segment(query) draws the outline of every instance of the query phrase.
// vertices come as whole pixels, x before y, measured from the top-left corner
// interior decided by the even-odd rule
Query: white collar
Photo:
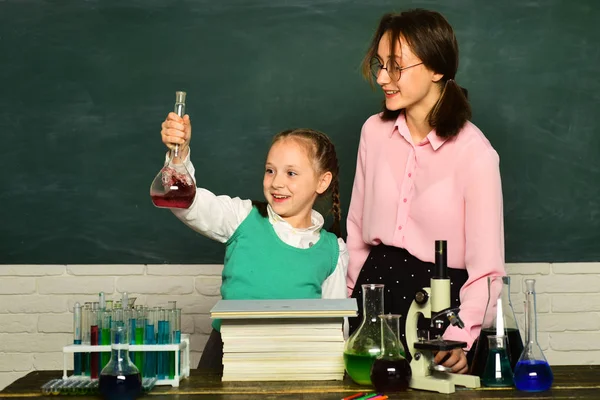
[[[283,225],[287,226],[291,230],[297,232],[315,233],[321,230],[323,226],[324,222],[324,218],[321,214],[313,209],[311,212],[311,226],[307,228],[295,228],[293,227],[279,215],[275,213],[270,205],[267,205],[267,209],[269,217],[269,221],[273,224]]]

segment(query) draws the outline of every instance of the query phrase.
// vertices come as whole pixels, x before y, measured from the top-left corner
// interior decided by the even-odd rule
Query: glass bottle
[[[522,391],[533,392],[544,391],[550,388],[553,382],[553,373],[538,343],[537,339],[535,279],[525,279],[526,289],[526,305],[525,312],[526,323],[525,330],[526,342],[525,347],[517,363],[514,374],[514,382],[517,389]]]
[[[510,277],[506,276],[494,276],[487,278],[488,288],[488,299],[484,317],[481,327],[480,335],[472,347],[468,358],[472,359],[470,363],[470,369],[469,373],[483,378],[484,371],[488,355],[490,351],[488,337],[493,335],[498,336],[505,336],[506,341],[505,346],[513,373],[517,362],[523,350],[523,343],[517,323],[510,297]]]
[[[137,368],[131,361],[129,355],[129,332],[127,327],[123,325],[119,325],[111,329],[111,357],[109,363],[102,369],[99,381],[99,388],[100,392],[105,399],[116,400],[127,400],[134,399],[141,394],[142,382],[140,372]]]
[[[404,391],[408,388],[412,372],[409,362],[405,359],[405,352],[399,336],[401,315],[395,314],[387,314],[379,316],[381,323],[381,353],[374,361],[370,374],[371,380],[377,392],[384,393]]]
[[[150,190],[150,195],[153,203],[156,207],[165,208],[189,208],[195,198],[196,188],[195,183],[191,175],[185,166],[179,152],[179,145],[175,145],[170,151],[169,162],[161,169],[152,182]],[[181,91],[177,91],[174,112],[182,118],[185,114],[185,104],[186,92]]]
[[[348,339],[345,344],[344,353],[344,361],[346,371],[353,381],[362,385],[372,385],[370,374],[375,359],[381,354],[381,323],[378,315],[383,315],[384,303],[384,284],[363,284],[361,286],[363,301],[363,321],[359,327]]]
[[[513,385],[513,371],[510,364],[506,343],[507,343],[507,337],[503,335],[491,335],[487,337],[489,350],[483,374],[481,381],[484,386],[493,387],[509,387]]]

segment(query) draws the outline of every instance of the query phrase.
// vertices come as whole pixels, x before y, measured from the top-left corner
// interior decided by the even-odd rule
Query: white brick
[[[174,265],[162,264],[160,265],[147,265],[147,275],[159,275],[182,276],[220,276],[224,265],[212,265],[208,264],[204,265]]]
[[[156,277],[145,276],[141,277],[121,277],[117,278],[117,291],[121,293],[125,291],[127,292],[147,294],[190,294],[194,292],[193,283],[193,279],[186,277]]]
[[[113,293],[114,289],[114,277],[79,277],[66,276],[60,277],[38,278],[37,282],[38,286],[38,292],[41,294],[89,294],[103,292]]]
[[[150,307],[160,306],[165,307],[167,306],[169,300],[173,300],[177,302],[176,304],[177,308],[181,308],[183,314],[208,314],[212,308],[221,297],[210,297],[199,295],[175,296],[166,296],[156,295],[154,296],[148,296],[147,299],[146,305]]]
[[[67,270],[68,274],[72,275],[87,276],[96,276],[107,275],[111,276],[126,275],[143,275],[145,271],[145,265],[68,265]]]
[[[192,315],[186,314],[181,316],[181,332],[184,333],[190,334],[194,333],[195,329],[194,328],[194,316]]]
[[[58,265],[0,265],[0,276],[42,276],[63,275],[65,272],[65,266]]]
[[[538,343],[543,350],[547,350],[550,346],[549,341],[550,341],[549,337],[549,333],[541,331],[540,332],[538,328],[538,336],[537,334]],[[517,317],[521,336],[524,344],[526,340],[525,327],[524,315],[518,315]]]
[[[541,276],[536,279],[535,289],[537,293],[597,293],[600,286],[600,275],[596,276],[592,275],[554,275],[550,276]]]
[[[2,277],[0,280],[0,294],[30,294],[35,293],[36,287],[36,278],[24,278]]]
[[[35,370],[58,370],[62,371],[63,367],[64,357],[62,352],[52,352],[48,353],[37,353],[33,355],[33,366]],[[72,369],[73,365],[73,355],[69,355],[67,358],[67,369]]]
[[[27,374],[27,372],[7,372],[3,373],[0,373],[0,390],[2,390],[15,381],[20,378]]]
[[[0,295],[0,313],[62,313],[67,311],[67,296],[29,295],[24,296],[18,295],[8,295],[4,296]]]
[[[514,293],[521,293],[522,291],[522,282],[524,277],[522,276],[517,275],[515,276],[511,276],[510,283],[510,291],[511,295]]]
[[[600,364],[600,351],[557,351],[549,349],[543,353],[546,356],[547,360],[551,366],[558,365],[596,365]]]
[[[600,311],[600,295],[580,294],[582,295],[553,295],[551,300],[553,312],[575,312],[596,311]]]
[[[549,333],[550,342],[550,346],[553,350],[562,351],[573,351],[571,350],[579,351],[600,350],[600,333]]]
[[[0,356],[0,372],[26,371],[30,371],[32,362],[32,354],[22,353],[5,353]]]
[[[545,294],[536,294],[536,309],[538,313],[546,313],[550,312],[551,308],[551,300],[552,296]],[[525,293],[515,293],[511,295],[511,301],[515,314],[523,314],[525,307],[524,303],[525,299]]]
[[[552,266],[548,263],[512,263],[510,264],[506,264],[505,267],[508,275],[512,276],[515,275],[535,275],[533,274],[545,275],[549,274]]]
[[[190,351],[197,351],[202,352],[208,340],[209,335],[199,334],[195,334],[191,336],[190,337]]]
[[[595,274],[600,275],[600,265],[599,261],[594,263],[562,263],[552,264],[552,269],[555,274]]]
[[[52,352],[62,351],[62,347],[73,343],[73,334],[19,334],[13,333],[11,334],[0,334],[0,352],[18,352],[29,353]]]
[[[210,296],[220,296],[220,289],[222,281],[221,277],[212,276],[210,277],[199,277],[195,279],[195,285],[196,289],[200,294]]]
[[[37,326],[37,316],[29,314],[7,314],[3,315],[0,315],[0,332],[7,333],[35,333]]]
[[[38,320],[37,327],[38,332],[43,333],[73,333],[73,313],[67,314],[54,314],[48,315],[44,314],[40,315]]]
[[[195,315],[193,316],[194,320],[195,332],[206,334],[210,334],[212,331],[212,322],[213,320],[207,315]]]
[[[595,331],[600,329],[600,314],[587,313],[567,314],[561,313],[563,314],[542,314],[538,315],[538,330],[545,332],[583,331]]]

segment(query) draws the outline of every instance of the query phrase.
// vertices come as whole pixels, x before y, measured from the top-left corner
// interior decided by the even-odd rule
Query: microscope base
[[[480,388],[480,380],[478,376],[449,373],[439,373],[435,372],[433,375],[425,376],[412,376],[409,385],[410,388],[430,391],[436,391],[440,393],[446,394],[455,393],[455,385],[463,386],[470,388]]]

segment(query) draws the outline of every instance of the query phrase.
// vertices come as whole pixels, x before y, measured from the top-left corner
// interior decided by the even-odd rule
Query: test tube
[[[105,296],[104,292],[100,292],[99,295],[99,308],[103,310],[106,309],[106,303]]]
[[[122,298],[121,303],[123,309],[128,309],[129,307],[128,294],[127,292],[123,292],[122,294]]]
[[[169,322],[171,335],[170,336],[170,343],[175,344],[179,344],[181,341],[181,309],[173,309],[170,313],[170,320]],[[174,380],[175,374],[175,352],[169,351],[169,378]],[[179,362],[181,362],[181,357],[179,357]]]
[[[135,308],[136,318],[135,331],[132,330],[133,344],[144,344],[144,330],[146,319],[145,312],[143,306],[136,306]],[[140,351],[134,353],[130,356],[135,364],[139,371],[143,371],[143,364],[144,352]]]
[[[83,309],[82,314],[82,345],[90,345],[90,326],[91,328],[90,321],[91,316],[90,315],[92,306],[91,302],[86,302]],[[90,376],[90,352],[82,353],[82,375]]]
[[[105,307],[107,311],[112,311],[113,307],[113,300],[106,300],[106,307]]]
[[[111,332],[112,314],[112,310],[106,309],[102,314],[101,332],[100,341],[101,345],[111,345],[111,338],[110,336]],[[110,360],[111,352],[103,352],[101,356],[101,370],[107,365]]]
[[[90,327],[90,343],[92,346],[96,346],[99,344],[98,339],[99,339],[98,318],[98,309],[92,309],[90,313],[90,321],[89,319]],[[99,374],[100,358],[98,352],[92,352],[90,362],[90,375],[91,379],[99,379]]]
[[[82,324],[81,317],[82,319],[80,302],[76,302],[74,308],[73,330],[74,334],[74,345],[81,345],[82,341],[81,322]],[[82,353],[76,352],[78,353],[74,353],[74,375],[78,376],[82,374]]]
[[[155,329],[156,320],[157,316],[157,312],[154,308],[153,310],[147,310],[146,318],[146,322],[144,330],[144,345],[151,345],[156,344]],[[143,377],[153,378],[156,377],[156,352],[150,351],[145,353],[144,360]]]
[[[159,314],[158,321],[158,344],[168,344],[169,330],[168,321],[166,315],[166,310],[160,309],[158,313]],[[168,373],[168,354],[164,351],[160,351],[158,354],[157,366],[158,370],[158,379],[165,379]]]
[[[105,341],[104,333],[103,329],[104,325],[104,315],[106,312],[106,305],[105,296],[104,292],[99,292],[98,311],[98,345],[103,345]],[[108,360],[106,357],[110,357],[109,353],[105,352],[100,352],[98,357],[99,369],[100,373],[103,368],[107,364]],[[109,343],[110,345],[110,338]]]

